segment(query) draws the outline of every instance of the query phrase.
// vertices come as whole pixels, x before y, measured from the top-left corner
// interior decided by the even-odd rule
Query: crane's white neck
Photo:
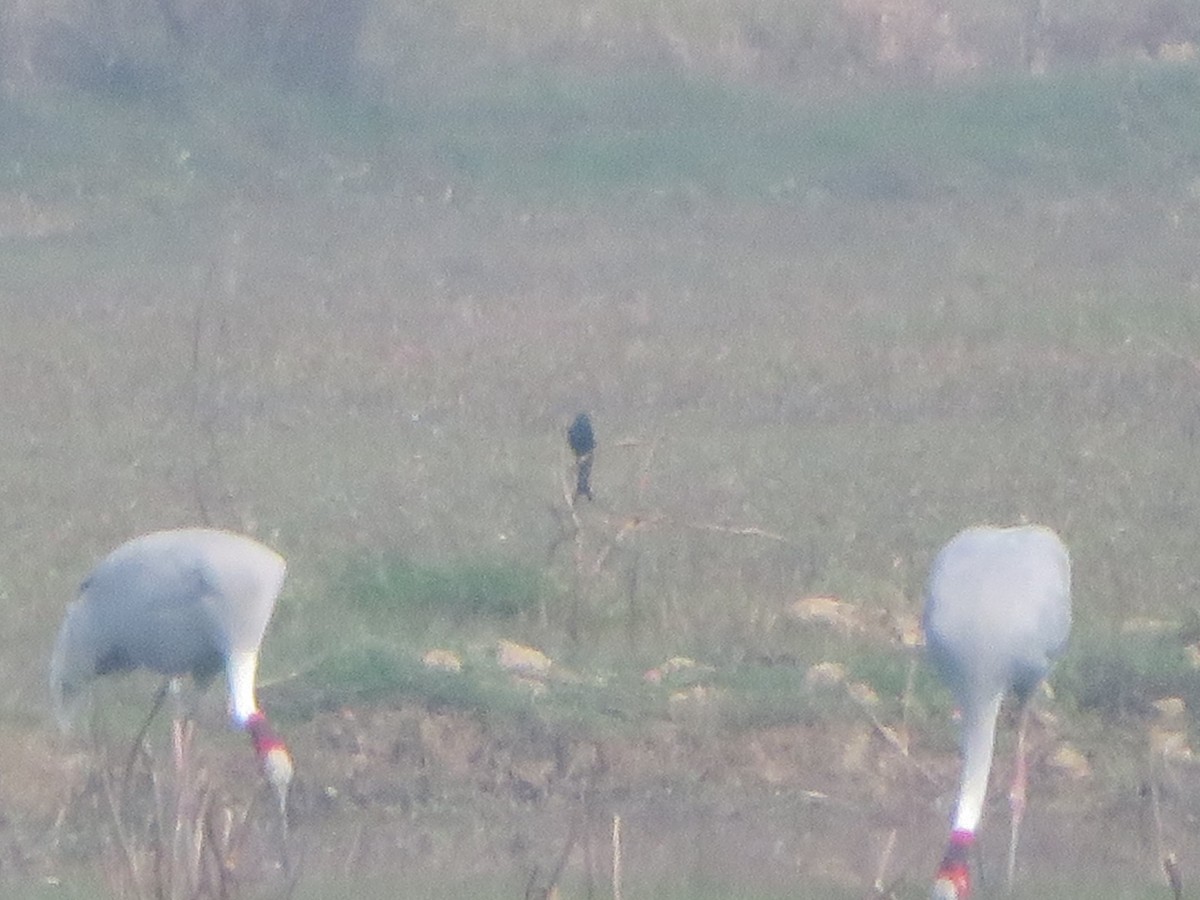
[[[961,741],[962,771],[953,827],[956,832],[975,832],[981,818],[987,791],[989,774],[993,756],[996,725],[1003,694],[998,693],[985,701],[964,704]]]
[[[229,694],[231,718],[239,728],[244,728],[251,716],[258,712],[255,696],[255,681],[258,658],[256,651],[233,651],[228,654],[226,666]]]

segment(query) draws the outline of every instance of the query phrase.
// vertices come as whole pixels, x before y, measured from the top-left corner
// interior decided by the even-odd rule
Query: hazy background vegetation
[[[617,0],[594,2],[519,0],[403,3],[379,0],[12,0],[4,6],[3,60],[6,77],[15,82],[57,81],[124,91],[161,91],[163,79],[198,63],[232,77],[265,76],[282,86],[344,91],[368,90],[391,100],[415,79],[464,79],[494,65],[569,65],[601,70],[635,66],[790,85],[842,86],[880,77],[946,77],[974,70],[1040,70],[1116,57],[1185,57],[1200,25],[1200,11],[1184,0],[1132,0],[1128,2],[1029,0],[808,0],[750,3]]]
[[[1197,548],[1200,351],[1200,10],[1188,2],[684,2],[501,0],[398,4],[381,0],[9,2],[0,8],[0,565],[0,719],[21,737],[47,732],[44,663],[63,608],[91,563],[124,538],[154,528],[205,522],[255,533],[289,557],[290,577],[265,649],[263,698],[291,728],[343,703],[415,697],[459,709],[529,715],[527,697],[490,668],[496,637],[537,644],[582,678],[551,692],[535,714],[548,729],[611,729],[666,717],[666,696],[640,673],[679,653],[706,664],[721,728],[751,728],[847,712],[803,697],[807,665],[834,658],[879,693],[883,720],[900,717],[911,651],[895,639],[916,614],[925,567],[938,546],[967,523],[1036,520],[1060,529],[1075,556],[1077,638],[1057,680],[1068,731],[1119,790],[1138,790],[1129,755],[1149,701],[1170,693],[1200,702],[1187,648],[1200,637]],[[596,503],[568,510],[564,428],[585,408],[597,424]],[[859,603],[872,627],[854,635],[794,622],[786,604],[814,593]],[[952,754],[946,699],[919,669],[915,715],[935,749]],[[437,643],[466,660],[463,678],[425,671],[418,654]]]

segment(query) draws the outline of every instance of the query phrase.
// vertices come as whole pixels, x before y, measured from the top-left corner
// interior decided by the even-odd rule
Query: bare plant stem
[[[614,814],[612,829],[612,883],[614,900],[622,900],[622,855],[621,820],[619,814]]]
[[[910,661],[906,677],[905,689],[901,701],[901,735],[906,750],[909,745],[909,715],[915,690],[915,678],[918,661],[915,655]]]
[[[117,796],[112,777],[106,765],[100,773],[100,780],[111,817],[117,842],[124,860],[126,879],[132,887],[134,896],[141,898],[148,896],[143,889],[141,868],[131,840],[124,823],[123,805]]]
[[[866,702],[855,695],[853,691],[848,691],[849,696],[853,699],[867,717],[878,734],[904,758],[908,761],[919,774],[931,785],[937,786],[939,782],[928,769],[910,754],[906,741],[902,740],[893,729],[884,724]]]
[[[197,300],[193,318],[190,366],[189,372],[190,384],[191,425],[199,431],[203,431],[201,411],[201,349],[204,327],[205,299]],[[192,441],[192,480],[193,496],[202,524],[211,526],[211,519],[206,503],[198,448],[200,441]],[[209,442],[211,447],[211,434]]]
[[[896,828],[892,828],[880,856],[873,885],[876,895],[882,895],[884,888],[884,877],[895,848],[898,833]]]
[[[1175,852],[1166,850],[1165,832],[1161,808],[1159,779],[1160,771],[1166,768],[1165,754],[1152,747],[1149,759],[1149,783],[1151,804],[1155,827],[1155,844],[1158,858],[1175,900],[1181,900],[1183,891],[1182,876]]]
[[[658,447],[666,432],[660,431],[651,442],[639,472],[637,484],[637,501],[640,506],[644,500],[645,492],[649,485],[649,473]]]
[[[547,897],[557,895],[557,890],[570,855],[578,839],[579,830],[578,823],[578,818],[573,818],[569,827],[567,836],[562,849],[551,873],[545,892]]]

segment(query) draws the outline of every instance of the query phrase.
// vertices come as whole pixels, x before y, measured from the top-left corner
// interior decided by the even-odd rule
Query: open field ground
[[[14,896],[90,897],[112,881],[113,838],[87,740],[56,735],[45,695],[46,658],[64,606],[93,561],[129,535],[203,522],[255,534],[289,558],[289,579],[264,650],[261,697],[293,744],[299,773],[291,840],[302,867],[293,897],[395,895],[495,897],[530,896],[566,857],[562,896],[607,895],[613,815],[624,822],[627,897],[863,897],[878,878],[897,897],[921,897],[940,848],[956,771],[949,702],[908,645],[925,569],[938,546],[967,523],[1040,521],[1059,529],[1073,552],[1077,633],[1042,708],[1020,896],[1167,897],[1157,859],[1167,849],[1196,870],[1200,776],[1186,751],[1192,720],[1152,706],[1166,696],[1200,709],[1200,679],[1188,653],[1200,638],[1200,467],[1200,68],[1144,62],[1031,77],[1003,75],[800,102],[783,90],[668,72],[547,68],[541,61],[434,86],[390,104],[324,101],[199,82],[137,100],[65,93],[0,100],[0,875]],[[224,733],[216,690],[202,704],[200,748],[217,805],[236,810],[257,785],[243,737]],[[597,425],[596,502],[567,505],[565,426],[585,408]],[[139,678],[100,689],[100,742],[119,757],[153,684]],[[254,815],[238,872],[246,896],[280,896],[270,817]],[[537,684],[517,683],[494,664],[500,638],[540,647],[556,664]],[[986,897],[998,893],[1007,816],[998,790],[982,838]],[[845,620],[804,621],[789,605],[811,595],[852,603]],[[428,671],[419,657],[435,646],[458,654],[462,673]],[[845,678],[821,688],[805,676],[816,662],[839,662]]]

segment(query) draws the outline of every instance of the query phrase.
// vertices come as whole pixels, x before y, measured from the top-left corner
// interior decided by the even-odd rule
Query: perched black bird
[[[577,478],[575,496],[584,496],[590,500],[594,498],[589,484],[595,446],[595,438],[591,420],[586,412],[582,412],[573,421],[567,432],[568,444],[577,458],[576,465]]]

